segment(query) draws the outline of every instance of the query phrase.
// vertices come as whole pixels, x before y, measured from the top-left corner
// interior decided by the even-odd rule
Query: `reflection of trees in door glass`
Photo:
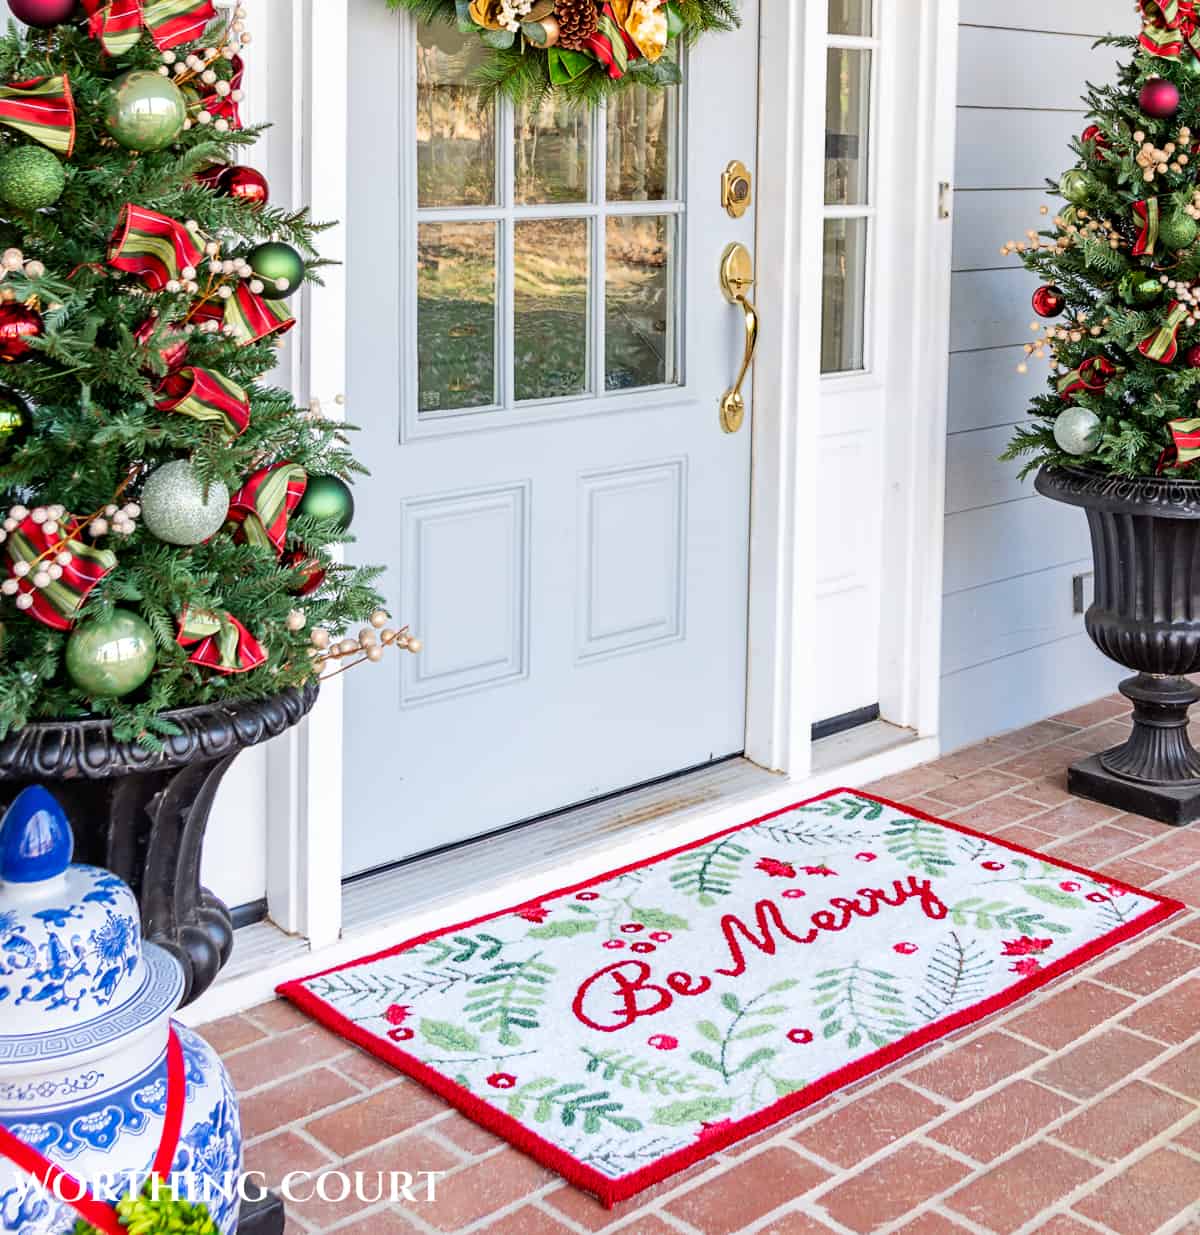
[[[514,155],[515,199],[520,205],[588,201],[592,114],[587,108],[574,107],[555,98],[548,98],[536,109],[526,106],[517,108],[514,120]]]
[[[606,390],[618,390],[674,382],[674,314],[673,241],[675,221],[671,216],[611,217],[607,223],[606,315]]]
[[[676,128],[677,90],[651,90],[643,85],[623,90],[609,103],[607,117],[607,194],[610,201],[663,200],[673,196],[672,171],[672,141]]]
[[[420,410],[426,412],[486,406],[495,403],[496,224],[488,222],[453,224],[425,223],[418,227],[418,373]]]
[[[518,400],[574,396],[587,389],[589,224],[585,219],[523,220],[516,225],[514,244],[514,327],[515,393]]]
[[[495,106],[479,107],[477,89],[469,80],[484,54],[480,44],[446,26],[421,26],[417,53],[418,77],[417,132],[418,200],[420,207],[492,204],[495,199]]]

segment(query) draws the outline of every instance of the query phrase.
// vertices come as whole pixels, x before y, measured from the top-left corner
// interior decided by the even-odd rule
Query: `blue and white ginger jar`
[[[221,1061],[203,1039],[170,1020],[184,989],[179,963],[161,947],[141,941],[138,904],[127,884],[103,869],[71,863],[73,844],[69,823],[55,798],[40,785],[23,789],[0,822],[0,1125],[104,1199],[114,1202],[146,1177],[157,1154],[167,1109],[167,1045],[172,1026],[182,1047],[186,1092],[181,1131],[171,1171],[182,1193],[205,1201],[222,1235],[233,1235],[237,1225],[241,1138],[236,1096]],[[8,1159],[0,1156],[0,1232],[16,1235],[72,1235],[79,1213],[36,1185]]]

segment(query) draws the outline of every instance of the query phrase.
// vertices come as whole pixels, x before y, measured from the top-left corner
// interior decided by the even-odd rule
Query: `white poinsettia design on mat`
[[[497,916],[281,988],[307,1010],[436,1088],[470,1114],[612,1202],[1020,996],[1177,911],[1177,904],[847,789]]]

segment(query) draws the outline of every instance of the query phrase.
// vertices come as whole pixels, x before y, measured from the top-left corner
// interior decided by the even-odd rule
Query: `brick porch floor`
[[[820,1235],[877,1232],[881,1235],[1027,1235],[1200,1235],[1200,826],[1178,830],[1067,797],[1064,768],[1081,754],[1112,746],[1127,725],[1125,701],[1114,696],[869,787],[887,796],[1182,899],[1194,912],[1069,976],[1011,1011],[957,1035],[610,1212],[408,1081],[277,1001],[210,1025],[203,1031],[223,1053],[242,1096],[248,1165],[276,1180],[285,1172],[346,1162],[348,1170],[442,1171],[435,1202],[405,1208],[334,1206],[315,1201],[290,1215],[289,1235],[318,1231],[362,1235],[461,1232],[482,1235],[562,1235],[620,1231],[628,1235]]]

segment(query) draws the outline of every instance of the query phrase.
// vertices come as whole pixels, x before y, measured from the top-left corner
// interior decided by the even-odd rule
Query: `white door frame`
[[[825,2],[762,0],[758,214],[759,309],[764,323],[756,372],[772,379],[756,383],[746,751],[749,758],[802,784],[813,770],[811,632],[820,516],[815,475],[820,369],[819,343],[825,119]],[[918,96],[910,101],[915,126],[902,180],[912,197],[896,204],[913,218],[909,266],[917,295],[894,315],[894,353],[913,357],[906,390],[907,419],[888,418],[883,593],[892,598],[884,634],[881,714],[923,739],[908,747],[912,763],[936,752],[939,686],[944,454],[948,353],[951,223],[940,211],[948,203],[954,156],[958,0],[906,0],[919,27]],[[269,747],[268,904],[270,917],[284,930],[308,937],[314,951],[336,941],[341,925],[343,695],[337,681],[326,687],[310,719]],[[291,199],[310,202],[317,219],[345,219],[349,3],[340,0],[257,0],[267,11],[272,93],[291,92]],[[345,382],[346,285],[338,267],[330,267],[325,288],[304,294],[299,345],[292,350],[292,388],[336,416]],[[345,251],[342,226],[322,234],[322,251],[337,260]]]

